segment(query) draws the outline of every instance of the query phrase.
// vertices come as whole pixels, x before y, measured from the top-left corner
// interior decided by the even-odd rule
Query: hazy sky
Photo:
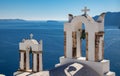
[[[100,13],[109,11],[114,12],[120,12],[120,0],[0,0],[0,19],[17,19],[15,18],[30,20],[67,20],[67,15],[70,13],[74,15],[80,15],[84,12],[81,12],[81,9],[83,9],[85,5],[86,6],[90,9],[90,12],[87,13],[92,16],[100,14]]]

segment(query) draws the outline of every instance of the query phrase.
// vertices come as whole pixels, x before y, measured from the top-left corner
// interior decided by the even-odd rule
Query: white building
[[[30,35],[31,38],[26,40],[24,40],[19,44],[20,56],[20,67],[18,71],[13,74],[16,76],[115,76],[115,72],[111,72],[110,69],[110,61],[104,59],[104,19],[105,13],[102,13],[99,17],[97,21],[96,21],[86,13],[90,10],[89,9],[88,10],[86,6],[84,10],[81,10],[85,12],[83,15],[75,16],[71,15],[73,14],[69,14],[69,21],[64,24],[64,56],[60,57],[60,63],[55,65],[55,68],[51,70],[47,71],[42,71],[42,40],[39,44],[35,39],[32,39],[33,34]],[[82,47],[81,41],[82,43],[82,38],[85,38],[86,40],[86,57],[83,57],[81,51],[82,53],[81,45]],[[30,51],[32,52],[33,56],[33,65],[32,70],[30,69],[29,60],[29,55]],[[83,23],[85,28],[83,30]]]
[[[20,57],[20,61],[19,66],[20,64],[18,71],[14,73],[14,75],[19,76],[25,76],[27,74],[39,72],[43,70],[42,61],[42,40],[39,42],[38,43],[35,39],[31,38],[33,37],[33,34],[30,34],[30,39],[25,39],[27,40],[23,39],[23,41],[19,43],[19,47]],[[31,69],[30,67],[30,53],[32,53],[33,59],[32,57],[32,61],[31,61],[33,65]]]
[[[98,76],[115,76],[115,73],[110,71],[110,62],[109,60],[105,60],[104,57],[104,19],[105,13],[102,13],[99,17],[97,21],[95,21],[92,17],[88,16],[87,11],[89,11],[90,10],[85,7],[84,11],[83,9],[82,11],[86,12],[84,14],[80,16],[77,16],[69,15],[72,16],[72,21],[70,16],[69,22],[66,22],[64,25],[64,56],[60,57],[60,63],[55,65],[57,66],[56,67],[70,63],[76,62],[80,63],[85,64],[94,70],[100,75]],[[80,46],[82,46],[81,43],[82,39],[80,39],[83,33],[81,32],[83,31],[82,27],[83,23],[85,28],[84,34],[85,32],[86,44],[86,57],[82,57],[82,52],[81,54],[82,50]]]

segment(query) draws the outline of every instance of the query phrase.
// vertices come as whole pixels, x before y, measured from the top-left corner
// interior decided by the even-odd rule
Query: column
[[[97,32],[95,35],[95,61],[101,61],[103,59],[104,53],[104,40],[103,36],[104,32]]]
[[[33,70],[32,68],[33,72],[38,72],[42,71],[42,51],[34,51],[33,54]]]
[[[81,41],[80,36],[81,38],[81,32],[80,34],[81,30],[80,30],[78,31],[77,32],[77,56],[75,57],[79,58],[77,57],[81,57]]]
[[[102,60],[102,37],[100,37],[99,44],[99,60]]]
[[[26,60],[27,62],[26,55],[26,51],[24,54],[24,69],[26,72]]]
[[[33,72],[37,72],[37,54],[33,52],[33,66],[32,70]]]
[[[42,51],[40,51],[39,56],[39,63],[40,67],[39,65],[39,71],[42,71],[43,70],[42,59]]]
[[[72,49],[72,57],[75,58],[77,57],[77,33],[76,32],[72,32],[72,42],[73,40]]]
[[[72,31],[67,31],[66,34],[66,57],[69,58],[73,58],[72,55],[72,44],[73,46],[72,37]]]
[[[26,52],[20,51],[20,70],[24,70],[24,53]]]
[[[30,63],[29,54],[29,50],[27,50],[26,53],[26,71],[29,70],[30,70]]]
[[[95,61],[95,33],[94,32],[90,32],[89,30],[88,37],[88,61]]]
[[[98,61],[99,59],[99,37],[98,33],[95,33],[95,61]]]

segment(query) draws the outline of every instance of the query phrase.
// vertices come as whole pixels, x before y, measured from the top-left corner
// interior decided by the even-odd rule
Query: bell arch
[[[84,24],[84,27],[85,27],[85,36],[86,36],[86,60],[94,61],[95,60],[95,48],[94,47],[96,46],[94,44],[95,44],[95,33],[97,30],[98,27],[92,23],[95,23],[95,22],[93,22],[93,19],[90,18],[88,15],[88,19],[86,17],[83,16],[79,16],[73,19],[71,23],[73,25],[76,27],[76,26],[79,26],[81,31],[82,31],[82,24]],[[82,35],[82,32],[80,33],[80,37]],[[94,26],[94,28],[96,28],[96,29],[91,28]],[[82,51],[82,49],[80,49]],[[81,57],[82,57],[82,54]],[[91,27],[91,26],[93,26]],[[81,40],[80,40],[81,41]],[[81,43],[81,42],[80,42]],[[80,45],[81,46],[81,45]]]
[[[95,33],[98,32],[99,32],[97,24],[91,17],[87,16],[76,16],[78,17],[74,17],[71,21],[72,22],[65,23],[64,26],[64,40],[65,38],[64,42],[65,56],[65,57],[72,58],[77,58],[82,57],[81,53],[81,49],[80,45],[81,47],[81,42],[80,38],[82,34],[82,24],[84,24],[85,28],[86,44],[86,60],[93,61],[95,61]]]
[[[30,54],[32,54],[32,71],[34,72],[38,72],[42,70],[42,42],[41,40],[39,44],[35,39],[26,39],[28,40],[23,40],[23,41],[19,43],[20,55],[20,70],[27,71],[31,70],[30,69]]]
[[[89,30],[87,28],[89,28],[89,26],[87,26],[87,23],[85,23],[86,21],[85,21],[84,20],[82,21],[82,20],[78,20],[78,19],[80,19],[79,17],[77,20],[79,21],[75,22],[74,21],[70,23],[74,26],[76,32],[77,31],[79,33],[77,34],[77,43],[78,45],[77,48],[79,48],[79,50],[77,50],[77,52],[76,52],[77,54],[80,53],[80,55],[77,56],[78,59],[79,57],[83,57],[83,52],[86,52],[84,54],[85,57],[86,57],[86,60],[88,60],[88,32]],[[85,46],[84,49],[82,49],[83,43],[82,42],[85,41],[84,47]],[[83,40],[83,36],[85,40]],[[75,23],[74,25],[73,23]],[[83,51],[84,50],[84,51]]]
[[[86,29],[85,31],[85,26],[82,22],[82,26],[81,31],[82,29],[81,34],[80,40],[81,42],[81,47],[80,45],[81,49],[81,56],[87,57],[86,56],[86,31],[85,33]]]

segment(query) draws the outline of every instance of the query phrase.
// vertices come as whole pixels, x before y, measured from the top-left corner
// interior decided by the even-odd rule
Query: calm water
[[[1,23],[0,26],[0,73],[4,74],[8,76],[12,76],[14,71],[15,72],[18,69],[19,65],[19,50],[18,45],[20,41],[24,38],[29,38],[29,34],[32,33],[34,34],[34,38],[38,40],[43,40],[43,66],[44,70],[48,70],[55,67],[54,66],[54,65],[59,62],[59,57],[63,55],[63,36],[63,23],[58,23],[57,25],[52,23],[48,23],[40,22],[42,23],[36,22],[34,23],[19,23],[13,24]],[[111,70],[116,72],[117,76],[120,76],[120,30],[116,29],[105,29],[105,58],[110,60],[111,62]],[[85,46],[86,45],[81,46],[84,48]],[[84,42],[83,43],[84,45]],[[84,52],[83,53],[84,55]]]

